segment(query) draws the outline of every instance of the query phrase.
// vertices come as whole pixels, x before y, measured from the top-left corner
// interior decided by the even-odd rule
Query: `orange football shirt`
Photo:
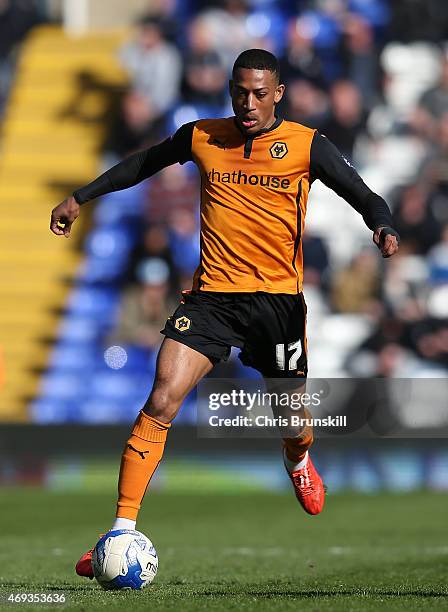
[[[367,186],[353,167],[327,138],[310,128],[277,118],[272,127],[253,136],[244,135],[239,129],[235,118],[193,121],[182,125],[173,136],[159,144],[131,155],[73,194],[79,204],[111,192],[128,188],[153,175],[169,165],[194,160],[201,174],[201,262],[195,273],[193,289],[228,292],[265,292],[294,294],[302,290],[303,260],[301,243],[310,184],[317,178],[343,198],[361,215],[369,229],[387,228],[391,234],[393,220],[387,203]]]
[[[191,151],[193,160],[199,168],[201,179],[201,262],[194,275],[193,289],[224,292],[265,292],[295,294],[302,291],[303,259],[301,244],[310,185],[310,150],[315,131],[299,124],[277,119],[272,128],[253,137],[244,136],[233,118],[196,121],[193,131]]]

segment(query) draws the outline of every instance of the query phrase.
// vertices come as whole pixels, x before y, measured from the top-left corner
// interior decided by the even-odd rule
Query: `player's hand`
[[[399,247],[400,237],[398,233],[392,228],[387,226],[376,228],[373,236],[373,240],[380,250],[384,259],[392,256],[397,252]]]
[[[57,235],[63,235],[68,238],[70,234],[72,224],[80,214],[80,206],[76,201],[74,197],[70,196],[52,210],[51,217],[50,228],[53,233]]]

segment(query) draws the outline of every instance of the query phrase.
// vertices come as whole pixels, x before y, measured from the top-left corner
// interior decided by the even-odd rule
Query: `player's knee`
[[[159,388],[156,387],[151,393],[143,408],[143,411],[150,416],[165,423],[170,423],[175,417],[179,407],[175,399],[169,391],[169,389],[161,387]]]

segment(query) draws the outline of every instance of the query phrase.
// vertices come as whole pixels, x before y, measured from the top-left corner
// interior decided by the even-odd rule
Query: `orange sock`
[[[302,431],[298,436],[291,438],[284,438],[283,441],[285,450],[285,454],[288,460],[297,464],[298,463],[303,460],[307,451],[311,446],[313,442],[313,428],[309,425],[305,425]],[[305,409],[305,414],[303,418],[310,419],[312,418],[310,413]]]
[[[149,483],[162,458],[167,435],[170,425],[163,423],[141,411],[135,422],[129,439],[126,444],[122,456],[118,486],[117,517],[136,520],[144,496]]]

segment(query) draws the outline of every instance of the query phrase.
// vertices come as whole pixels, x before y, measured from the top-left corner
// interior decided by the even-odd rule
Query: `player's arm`
[[[128,188],[155,174],[164,168],[177,162],[182,164],[192,159],[191,152],[192,135],[194,126],[194,121],[182,126],[174,135],[157,145],[131,155],[101,175],[89,184],[78,189],[69,197],[53,209],[51,216],[50,229],[54,234],[69,236],[72,224],[80,214],[80,205],[111,192]]]
[[[317,178],[343,198],[357,211],[361,214],[366,224],[373,232],[373,239],[384,257],[389,257],[397,252],[399,243],[399,235],[393,228],[393,219],[387,203],[367,186],[356,171],[345,159],[334,145],[324,136],[316,132],[312,142],[310,154],[310,175],[312,180]]]

